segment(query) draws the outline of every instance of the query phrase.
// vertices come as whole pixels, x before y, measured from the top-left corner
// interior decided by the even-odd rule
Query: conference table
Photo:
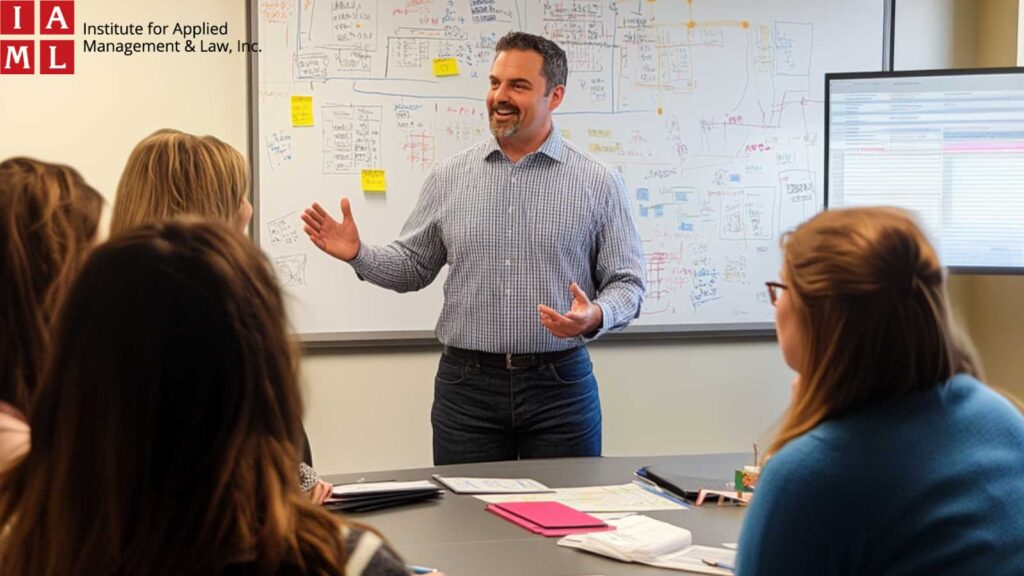
[[[679,572],[623,562],[556,545],[557,538],[549,538],[531,533],[485,510],[486,502],[469,495],[458,495],[447,491],[441,500],[401,506],[386,510],[350,515],[350,519],[368,524],[378,529],[408,563],[436,568],[451,576],[632,576],[665,575]],[[615,485],[631,483],[634,470],[645,465],[656,465],[686,475],[704,478],[731,479],[734,470],[750,462],[749,454],[711,454],[701,455],[543,459],[441,466],[436,467],[326,476],[326,480],[335,484],[383,480],[426,480],[433,475],[499,478],[532,478],[552,488]],[[642,512],[648,516],[691,530],[694,544],[720,547],[737,541],[745,508],[731,505],[719,506],[713,502],[685,510]]]

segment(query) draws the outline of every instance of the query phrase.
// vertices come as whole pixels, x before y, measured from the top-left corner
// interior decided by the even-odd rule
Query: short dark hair
[[[546,81],[545,96],[549,95],[555,87],[566,84],[568,72],[567,60],[565,51],[554,42],[541,36],[518,31],[508,33],[497,41],[495,48],[496,54],[507,50],[534,51],[543,57],[542,73]]]

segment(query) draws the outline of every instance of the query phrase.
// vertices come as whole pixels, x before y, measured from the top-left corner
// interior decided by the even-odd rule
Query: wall
[[[74,165],[111,200],[121,168],[132,147],[143,136],[162,126],[217,135],[244,151],[247,137],[246,72],[242,57],[215,55],[79,55],[77,75],[70,77],[0,77],[0,158],[24,153]],[[600,342],[591,347],[604,405],[605,453],[611,455],[730,451],[747,450],[754,439],[764,439],[786,404],[792,373],[784,366],[773,339],[757,340],[672,340],[633,342]],[[318,467],[324,473],[430,465],[429,415],[437,349],[400,347],[310,353],[302,360],[303,380],[307,395],[307,424]],[[974,3],[961,0],[899,0],[897,11],[897,67],[942,67],[973,59]],[[77,3],[79,22],[163,22],[223,21],[239,37],[245,26],[245,3],[240,0],[143,0],[128,3],[117,0],[92,0]],[[976,338],[987,355],[1021,356],[995,345],[1009,339],[1024,313],[1017,307],[1005,328]],[[1020,301],[1020,286],[999,281],[995,292],[982,280],[979,291],[994,299],[990,317],[997,320],[1006,309],[994,303]],[[979,312],[989,319],[989,310],[978,305]]]
[[[246,113],[247,77],[243,57],[236,55],[184,54],[140,54],[127,57],[119,54],[82,54],[82,25],[108,23],[192,23],[198,20],[229,23],[229,33],[245,38],[245,0],[151,0],[131,2],[112,0],[92,0],[76,3],[76,37],[78,41],[75,74],[67,76],[0,76],[0,159],[22,154],[73,165],[111,201],[126,158],[138,140],[159,128],[168,127],[216,135],[242,150],[246,148],[248,128]]]
[[[957,68],[1011,66],[1024,63],[1017,58],[1024,46],[1019,35],[1024,16],[1020,8],[1021,0],[897,0],[896,69],[935,68]],[[1003,276],[955,275],[949,280],[955,312],[967,329],[980,356],[989,383],[1009,391],[1020,398],[1024,398],[1024,355],[1019,354],[1024,347],[1024,276]]]
[[[1020,354],[1024,347],[1024,276],[974,276],[967,279],[969,293],[967,303],[969,330],[980,355],[989,383],[1010,392],[1018,398],[1024,398],[1024,354]],[[1022,12],[1019,0],[981,0],[978,7],[977,36],[977,67],[1011,66],[1024,64],[1020,59]]]
[[[0,159],[20,153],[74,165],[111,200],[127,154],[138,140],[162,126],[215,135],[245,151],[247,135],[246,68],[239,56],[167,54],[142,54],[129,57],[113,54],[82,54],[80,43],[74,77],[0,77]],[[645,454],[745,450],[768,429],[785,406],[792,375],[784,365],[773,340],[716,342],[675,340],[652,343],[600,343],[592,348],[604,405],[606,454]],[[323,473],[429,465],[431,461],[429,414],[438,349],[399,347],[367,350],[341,350],[307,355],[302,366],[307,398],[307,425],[319,470]],[[118,0],[93,0],[77,3],[78,33],[83,23],[227,22],[234,36],[246,28],[244,1],[149,0],[126,3]]]
[[[894,66],[895,70],[932,69],[970,67],[974,66],[977,22],[977,0],[896,0],[896,31],[894,45],[895,51]]]

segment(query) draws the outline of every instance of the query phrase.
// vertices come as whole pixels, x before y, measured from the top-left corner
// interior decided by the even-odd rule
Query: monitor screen
[[[826,176],[825,200],[827,208],[888,204],[913,211],[937,247],[944,265],[957,271],[1024,273],[1024,68],[826,75]]]

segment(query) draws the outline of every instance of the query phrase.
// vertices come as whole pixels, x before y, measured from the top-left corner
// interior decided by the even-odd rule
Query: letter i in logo
[[[11,36],[30,35],[34,34],[34,0],[0,0],[0,74],[34,74],[34,39],[6,39],[5,36]]]
[[[74,30],[74,2],[70,0],[41,0],[39,20],[41,35],[72,35]],[[73,40],[40,39],[40,74],[74,74],[74,57],[75,53]]]

